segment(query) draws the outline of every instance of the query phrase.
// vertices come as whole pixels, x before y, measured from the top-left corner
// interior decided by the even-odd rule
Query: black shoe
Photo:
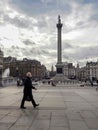
[[[19,107],[22,109],[26,109],[26,107]]]
[[[37,104],[33,107],[35,108],[40,105],[38,104]]]

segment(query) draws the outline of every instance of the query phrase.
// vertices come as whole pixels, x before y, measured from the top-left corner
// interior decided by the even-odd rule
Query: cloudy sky
[[[61,20],[63,24],[62,31],[62,58],[63,62],[73,62],[75,66],[78,62],[82,67],[88,61],[97,61],[98,57],[98,0],[0,0],[0,44],[1,48],[4,52],[4,56],[10,56],[17,57],[17,59],[21,59],[26,58],[39,60],[43,64],[49,69],[50,69],[53,63],[54,67],[57,62],[57,30],[56,25],[58,21],[58,15],[62,16],[61,17]]]

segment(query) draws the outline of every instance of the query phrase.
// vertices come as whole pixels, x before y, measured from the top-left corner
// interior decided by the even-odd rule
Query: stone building
[[[68,63],[66,62],[62,64],[64,64],[64,68],[63,72],[64,70],[64,74],[67,78],[71,79],[74,79],[76,76],[76,70],[75,65],[74,67],[72,63]]]
[[[98,61],[94,62],[87,62],[85,66],[80,68],[78,68],[77,74],[79,75],[77,76],[79,80],[86,80],[93,81],[91,80],[95,81],[94,80],[96,81],[98,78]]]
[[[49,73],[51,79],[53,77],[56,75],[56,71],[54,70],[54,66],[52,64],[51,68],[51,71],[49,72],[50,74]]]
[[[80,69],[79,64],[77,64],[76,69],[76,79],[79,80],[79,73]]]
[[[4,70],[8,68],[10,69],[10,76],[17,77],[24,77],[29,70],[32,74],[32,78],[35,79],[41,79],[45,77],[46,68],[43,64],[42,66],[41,63],[39,61],[35,60],[33,60],[25,58],[22,60],[17,60],[16,58],[12,57],[4,57]]]
[[[80,69],[79,67],[78,74],[78,79],[81,81],[85,81],[87,77],[86,67],[81,67]]]
[[[87,79],[94,80],[98,79],[98,61],[94,62],[88,62],[86,63],[86,67]]]

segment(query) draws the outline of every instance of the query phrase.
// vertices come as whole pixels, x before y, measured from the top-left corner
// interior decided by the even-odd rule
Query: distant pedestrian
[[[56,85],[52,80],[51,84],[52,86],[56,86]]]
[[[91,81],[91,85],[93,88],[93,81]]]
[[[23,99],[22,99],[20,108],[22,109],[26,109],[26,107],[24,107],[25,100],[26,101],[31,101],[33,106],[34,106],[34,108],[38,106],[40,104],[36,104],[36,103],[33,97],[32,90],[33,89],[37,90],[32,84],[31,78],[32,76],[31,72],[29,72],[26,74],[26,78],[24,82],[24,86],[23,95]]]
[[[96,92],[98,89],[98,79],[97,81],[97,85]]]
[[[21,85],[20,84],[20,81],[18,77],[17,82],[17,86]]]

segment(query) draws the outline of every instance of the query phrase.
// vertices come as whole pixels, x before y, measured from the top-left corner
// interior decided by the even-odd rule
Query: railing
[[[60,81],[47,79],[49,80],[46,79],[43,79],[42,82],[43,83],[52,83],[53,82],[59,84],[79,84],[84,83],[84,82],[77,80],[66,80]]]

